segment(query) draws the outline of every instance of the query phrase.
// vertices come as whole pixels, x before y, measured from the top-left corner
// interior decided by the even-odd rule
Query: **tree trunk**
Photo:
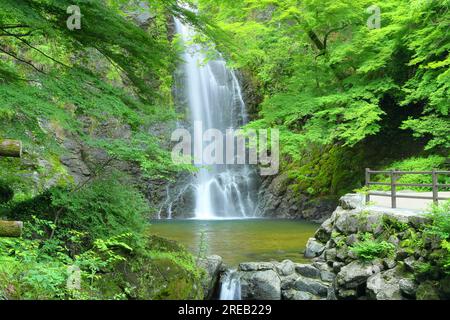
[[[0,139],[0,157],[15,157],[20,158],[22,155],[22,143],[21,141],[11,140],[6,140]]]
[[[22,233],[23,226],[23,222],[19,221],[4,221],[0,220],[0,237],[20,237]]]

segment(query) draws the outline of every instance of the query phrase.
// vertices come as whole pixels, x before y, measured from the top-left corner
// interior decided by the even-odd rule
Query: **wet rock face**
[[[202,285],[205,293],[204,295],[206,299],[210,299],[213,297],[214,293],[217,289],[219,283],[220,273],[222,267],[223,261],[221,257],[216,255],[213,255],[199,260],[198,266],[206,271],[206,275],[202,281]]]
[[[321,198],[311,199],[306,195],[296,192],[290,188],[292,181],[286,174],[280,174],[276,176],[263,178],[259,193],[258,211],[261,216],[294,219],[305,219],[311,221],[322,222],[331,215],[337,204],[334,198]]]

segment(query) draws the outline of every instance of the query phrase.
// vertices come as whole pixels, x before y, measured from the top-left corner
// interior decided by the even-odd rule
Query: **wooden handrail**
[[[366,197],[366,203],[370,203],[370,195],[377,196],[391,197],[391,208],[397,208],[397,198],[422,199],[433,200],[434,204],[438,204],[439,200],[450,200],[450,198],[439,197],[439,187],[450,188],[450,184],[438,184],[438,175],[441,174],[450,175],[450,171],[446,171],[438,170],[413,172],[396,170],[382,171],[371,170],[370,168],[366,168],[365,173],[365,186],[369,189],[371,185],[386,186],[390,186],[390,194],[378,192],[367,192]],[[402,183],[397,183],[399,176],[406,175],[414,175],[413,174],[432,175],[432,184],[426,184]],[[427,187],[432,188],[432,197],[415,195],[397,195],[397,187]],[[390,183],[376,182],[372,182],[370,178],[372,174],[388,174],[391,179]]]

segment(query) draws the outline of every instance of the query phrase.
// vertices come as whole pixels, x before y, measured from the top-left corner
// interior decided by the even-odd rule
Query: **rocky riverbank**
[[[415,299],[422,300],[450,298],[450,276],[434,266],[437,258],[443,255],[439,240],[431,237],[422,237],[425,225],[429,222],[427,217],[421,213],[364,206],[362,195],[348,195],[341,198],[338,207],[316,232],[314,238],[309,239],[304,255],[312,260],[310,264],[299,264],[288,260],[281,262],[257,262],[241,263],[237,271],[240,277],[240,293],[243,300],[275,299],[300,300],[330,300],[355,299],[392,300]]]

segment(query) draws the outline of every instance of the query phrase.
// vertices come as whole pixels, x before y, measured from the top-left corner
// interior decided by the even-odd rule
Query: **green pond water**
[[[175,240],[185,245],[192,253],[197,254],[202,233],[203,233],[208,255],[215,254],[222,256],[225,263],[231,266],[235,266],[241,262],[278,260],[289,259],[296,262],[306,262],[302,254],[305,248],[307,240],[312,236],[320,225],[303,221],[260,219],[249,219],[247,220],[153,220],[148,232],[168,239]]]

